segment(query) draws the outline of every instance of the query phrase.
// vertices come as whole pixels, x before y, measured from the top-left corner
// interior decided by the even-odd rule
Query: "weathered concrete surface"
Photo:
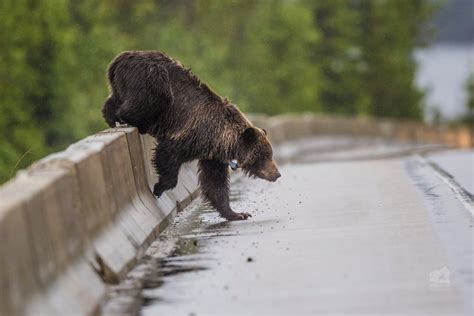
[[[139,307],[130,308],[130,292],[145,305],[141,307],[141,315],[190,315],[257,314],[274,315],[325,314],[470,315],[473,311],[469,301],[472,296],[472,271],[469,266],[472,255],[472,218],[459,216],[461,223],[447,221],[450,226],[462,225],[465,233],[456,240],[455,252],[464,252],[463,260],[452,260],[453,254],[445,237],[434,225],[428,189],[425,193],[419,188],[421,181],[410,168],[410,161],[392,152],[394,159],[344,161],[331,161],[329,154],[322,162],[294,162],[281,167],[282,177],[276,184],[242,178],[233,186],[232,198],[234,210],[250,212],[254,217],[246,221],[229,223],[219,218],[216,213],[200,206],[199,200],[177,217],[173,226],[148,250],[146,258],[129,277],[127,285],[115,289],[114,296],[119,297],[118,304],[106,305],[104,311],[113,314],[124,308],[131,312]],[[169,251],[170,244],[177,245],[175,251]],[[340,160],[340,153],[336,151],[333,158]],[[451,194],[449,189],[438,194]]]
[[[66,169],[46,170],[36,166],[22,173],[0,191],[1,208],[0,215],[0,257],[2,257],[2,269],[4,277],[0,278],[1,296],[6,298],[0,307],[0,315],[42,314],[47,315],[58,314],[66,310],[72,310],[80,314],[91,314],[97,307],[97,303],[105,293],[105,286],[85,258],[80,256],[87,243],[82,225],[83,221],[77,207],[77,197],[74,193],[73,176]],[[53,291],[60,287],[60,291]]]
[[[88,137],[70,146],[64,151],[50,155],[35,163],[0,188],[0,315],[62,315],[66,314],[89,315],[96,311],[106,292],[106,282],[119,282],[133,266],[178,210],[185,207],[197,194],[197,177],[195,164],[187,164],[182,167],[177,188],[166,193],[167,199],[156,200],[151,192],[149,179],[157,181],[148,158],[149,151],[145,145],[152,142],[151,138],[139,136],[135,128],[120,128],[105,131]]]

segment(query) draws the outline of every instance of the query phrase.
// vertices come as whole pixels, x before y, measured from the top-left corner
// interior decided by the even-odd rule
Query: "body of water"
[[[470,73],[474,73],[474,44],[469,45],[440,44],[416,51],[415,56],[418,65],[418,71],[416,81],[419,86],[427,90],[425,116],[428,121],[433,119],[434,114],[437,108],[445,119],[454,119],[464,114],[466,110],[467,93],[465,86]]]

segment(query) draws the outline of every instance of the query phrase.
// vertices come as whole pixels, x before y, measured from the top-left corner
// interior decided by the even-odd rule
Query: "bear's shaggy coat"
[[[205,198],[224,217],[229,220],[247,219],[251,214],[233,212],[229,204],[229,161],[236,159],[239,165],[247,174],[274,182],[280,175],[276,166],[272,159],[272,148],[265,131],[254,127],[246,117],[231,103],[216,94],[180,63],[157,51],[135,51],[121,53],[113,60],[108,69],[108,76],[111,92],[103,107],[103,115],[109,126],[114,127],[116,122],[125,123],[138,128],[141,133],[148,133],[156,138],[157,142],[153,160],[155,170],[159,176],[159,182],[155,184],[153,193],[158,197],[165,191],[176,187],[180,166],[186,162],[199,159],[199,178],[201,190]]]

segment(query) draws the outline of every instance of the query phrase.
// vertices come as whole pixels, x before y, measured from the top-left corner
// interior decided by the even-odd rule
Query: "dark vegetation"
[[[182,62],[221,95],[228,97],[244,111],[274,114],[285,112],[313,111],[349,115],[421,119],[423,94],[414,85],[415,64],[412,55],[413,49],[423,43],[429,33],[425,26],[435,8],[432,0],[395,0],[267,1],[245,0],[240,1],[202,0],[89,0],[79,1],[1,0],[0,8],[0,182],[12,176],[14,172],[49,152],[63,148],[74,140],[106,127],[99,110],[108,93],[105,74],[108,63],[122,50],[161,50]]]
[[[474,124],[474,73],[472,74],[471,74],[466,83],[466,84],[465,88],[468,94],[468,99],[466,103],[466,113],[463,119],[464,122],[473,128]]]

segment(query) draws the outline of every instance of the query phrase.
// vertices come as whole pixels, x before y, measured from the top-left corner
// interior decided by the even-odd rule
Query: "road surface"
[[[203,206],[200,198],[193,202],[148,250],[147,255],[122,284],[110,288],[110,300],[102,307],[105,314],[124,312],[146,315],[305,315],[324,314],[423,315],[473,315],[473,250],[472,199],[451,187],[429,161],[414,154],[427,152],[434,147],[390,144],[378,141],[337,138],[318,138],[303,141],[278,149],[279,159],[286,162],[281,167],[282,178],[273,183],[239,177],[232,185],[232,205],[235,211],[252,213],[253,217],[246,221],[226,222],[214,212]]]

